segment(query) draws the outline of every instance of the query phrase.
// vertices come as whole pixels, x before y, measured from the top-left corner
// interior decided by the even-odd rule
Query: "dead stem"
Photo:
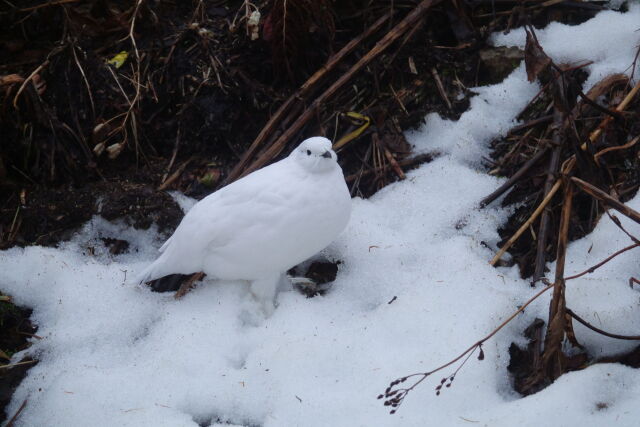
[[[581,190],[604,203],[602,204],[608,205],[622,214],[634,221],[640,224],[640,213],[629,207],[623,204],[596,187],[576,177],[572,177],[571,179]]]
[[[585,275],[592,273],[599,268],[614,258],[623,253],[630,250],[640,246],[640,243],[635,243],[616,252],[595,265],[580,273],[567,277],[564,281],[576,279]]]
[[[317,86],[328,73],[332,71],[335,67],[365,39],[382,27],[382,26],[392,15],[392,13],[387,13],[381,17],[363,33],[349,42],[337,53],[330,58],[325,65],[318,70],[293,94],[284,102],[272,116],[249,147],[242,156],[240,160],[230,172],[223,185],[232,182],[245,174],[244,170],[259,148],[273,133],[276,127],[280,125],[283,118],[293,105],[302,102]]]
[[[525,221],[512,237],[507,241],[490,262],[490,265],[495,265],[501,257],[529,227],[543,211],[561,186],[562,182],[561,180],[557,180],[546,196],[527,221]]]
[[[633,336],[615,334],[607,332],[594,326],[583,319],[574,312],[568,308],[566,308],[566,313],[583,325],[592,330],[602,335],[612,338],[624,340],[640,340],[640,336],[637,335]]]
[[[310,105],[286,131],[278,138],[252,163],[247,166],[242,173],[247,174],[263,166],[281,152],[285,145],[311,118],[315,116],[319,108],[360,70],[384,51],[396,40],[409,29],[433,6],[439,4],[443,0],[423,0],[390,31],[365,55],[357,61],[354,65],[319,96]]]
[[[550,284],[538,292],[523,304],[495,329],[486,336],[475,343],[453,359],[438,367],[432,370],[427,372],[411,374],[400,378],[390,383],[384,394],[379,395],[378,399],[386,398],[385,405],[394,408],[391,413],[395,413],[395,411],[402,403],[407,394],[415,388],[429,376],[457,362],[478,348],[485,342],[490,339],[504,327],[509,323],[529,305],[546,292],[555,286]],[[394,389],[393,387],[415,376],[422,377],[416,381],[410,387],[398,389]]]

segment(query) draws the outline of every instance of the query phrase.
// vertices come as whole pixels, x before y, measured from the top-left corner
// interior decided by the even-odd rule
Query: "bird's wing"
[[[169,245],[172,240],[173,235],[170,237],[169,237],[159,249],[159,252],[162,253],[164,252]]]
[[[258,223],[267,223],[277,219],[287,207],[287,193],[292,177],[288,171],[291,167],[286,159],[255,172],[211,194],[199,202],[187,213],[174,233],[163,245],[160,249],[166,262],[173,263],[181,270],[199,267],[207,251],[224,246],[248,228]]]

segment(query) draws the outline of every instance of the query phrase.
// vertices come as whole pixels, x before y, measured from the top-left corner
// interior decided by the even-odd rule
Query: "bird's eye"
[[[311,156],[309,155],[311,155],[311,151],[309,150],[306,151],[307,155]]]

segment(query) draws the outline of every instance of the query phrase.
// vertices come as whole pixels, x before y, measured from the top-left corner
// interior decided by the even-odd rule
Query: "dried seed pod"
[[[121,142],[122,143],[116,143],[109,146],[106,149],[109,159],[113,160],[114,159],[118,157],[123,150],[125,146],[125,144]]]

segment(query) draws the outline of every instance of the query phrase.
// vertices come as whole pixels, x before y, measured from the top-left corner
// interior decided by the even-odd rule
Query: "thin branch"
[[[593,197],[599,200],[603,203],[611,207],[632,220],[640,224],[640,213],[625,205],[598,188],[576,177],[572,177],[571,180],[582,190]]]
[[[513,175],[502,185],[488,196],[481,200],[480,205],[481,208],[485,207],[502,195],[524,176],[548,151],[548,147],[545,147],[539,151],[532,157]]]
[[[536,126],[542,124],[544,124],[553,120],[553,114],[549,114],[519,125],[515,126],[509,130],[508,135],[512,135],[519,132]]]
[[[622,249],[616,252],[608,257],[602,261],[582,272],[566,278],[565,280],[571,280],[576,279],[583,276],[587,274],[593,273],[593,272],[619,255],[625,252],[640,246],[640,243],[635,243]]]
[[[94,118],[96,115],[95,110],[95,106],[90,85],[87,78],[84,70],[81,65],[78,57],[75,50],[75,45],[73,44],[70,46],[77,66],[81,74],[86,87],[89,98],[92,111]]]
[[[551,200],[560,187],[562,182],[561,180],[557,180],[547,195],[529,218],[504,245],[496,254],[490,262],[490,265],[495,265],[501,257],[508,249],[529,227],[537,218]]]
[[[593,156],[595,162],[600,166],[599,159],[599,157],[609,152],[621,150],[629,148],[636,144],[640,139],[640,135],[627,142],[626,144],[619,146],[608,147],[600,151]]]
[[[532,286],[541,278],[544,276],[544,268],[546,264],[546,253],[549,228],[551,208],[547,208],[543,211],[538,230],[535,262],[534,267],[534,272],[532,278]],[[544,188],[545,196],[551,189],[559,167],[561,150],[562,147],[559,144],[559,136],[560,130],[555,128],[552,137],[557,145],[553,150],[547,172],[547,176]]]
[[[482,344],[491,338],[505,326],[509,323],[519,314],[524,311],[526,307],[546,292],[554,287],[554,284],[549,284],[534,295],[522,305],[495,329],[485,337],[476,342],[455,358],[444,364],[428,372],[418,373],[412,374],[398,379],[390,383],[384,394],[379,395],[378,399],[386,398],[385,405],[394,408],[390,413],[395,413],[396,408],[400,406],[406,395],[431,375],[455,363],[476,349],[482,346]],[[413,384],[406,388],[392,389],[397,385],[404,382],[408,379],[417,376],[422,377]]]
[[[625,97],[621,103],[613,110],[616,112],[620,112],[624,111],[631,102],[637,93],[640,92],[640,79],[636,84],[631,90]],[[611,121],[612,117],[608,115],[590,135],[589,140],[594,143],[601,134],[603,130]],[[586,149],[586,143],[581,146],[582,150]]]
[[[615,334],[607,332],[594,326],[583,319],[574,312],[568,308],[565,309],[566,313],[583,325],[592,330],[602,335],[612,338],[624,340],[640,340],[640,336],[637,335],[633,336]]]
[[[25,399],[16,412],[12,417],[7,423],[4,427],[13,427],[19,416],[26,406],[27,402],[27,399]]]
[[[611,214],[608,209],[604,209],[607,215],[616,226],[624,233],[635,243],[640,243],[640,239],[637,238],[627,231],[622,225],[620,221],[616,216]]]
[[[13,105],[15,109],[19,109],[17,105],[18,100],[21,94],[24,90],[29,82],[43,69],[50,63],[49,59],[47,59],[32,72],[22,83],[15,96],[13,101]]]
[[[602,106],[590,98],[581,91],[580,90],[578,94],[582,100],[587,104],[604,114],[608,115],[618,120],[624,120],[623,115],[619,112]]]
[[[21,9],[20,8],[20,12],[28,12],[47,7],[52,6],[78,2],[79,0],[59,0],[57,1],[52,1],[38,5]]]
[[[293,124],[278,138],[252,163],[244,170],[243,174],[249,173],[263,166],[281,152],[285,145],[317,112],[319,108],[345,84],[352,78],[354,74],[367,65],[384,51],[406,31],[414,26],[419,19],[432,7],[442,2],[444,0],[423,0],[390,31],[366,54],[357,61],[347,72],[343,74],[327,89],[311,103],[311,104]]]
[[[277,126],[281,124],[282,118],[292,105],[298,101],[305,98],[324,76],[335,68],[343,58],[353,51],[361,42],[383,26],[382,25],[392,16],[392,13],[387,13],[381,17],[372,25],[360,35],[352,40],[337,53],[328,59],[327,63],[319,69],[293,94],[285,101],[271,117],[239,161],[230,172],[224,183],[229,183],[240,177],[244,169],[260,147],[274,131]]]

